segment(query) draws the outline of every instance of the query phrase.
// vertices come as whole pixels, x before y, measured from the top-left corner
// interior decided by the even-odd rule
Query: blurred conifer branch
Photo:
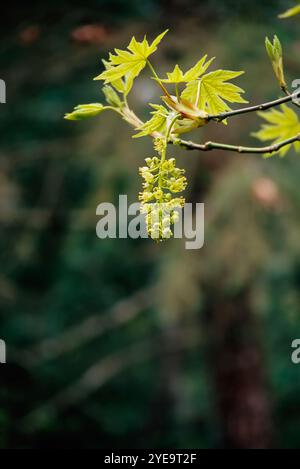
[[[119,301],[115,304],[106,312],[100,315],[98,314],[92,315],[79,324],[74,326],[65,332],[60,336],[47,339],[21,354],[26,363],[31,366],[38,365],[45,360],[52,360],[57,358],[64,353],[69,353],[80,347],[85,345],[87,342],[98,338],[107,332],[126,324],[135,318],[141,312],[152,305],[155,297],[155,287],[148,287],[134,293],[130,296]]]

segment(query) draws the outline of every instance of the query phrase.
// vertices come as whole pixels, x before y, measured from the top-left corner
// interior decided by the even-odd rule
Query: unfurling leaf
[[[169,30],[166,30],[157,37],[150,45],[145,36],[143,41],[139,42],[133,37],[126,50],[115,49],[115,54],[110,54],[107,64],[107,69],[98,76],[93,79],[98,80],[103,80],[107,83],[114,83],[119,80],[126,77],[130,86],[136,77],[137,77],[146,64],[149,56],[156,51],[159,43],[167,32]]]
[[[81,120],[99,115],[102,111],[106,109],[107,107],[102,105],[101,103],[90,103],[92,104],[87,104],[79,105],[75,107],[73,112],[65,114],[64,118],[68,120],[75,120],[73,121]]]
[[[294,16],[298,14],[300,14],[300,4],[296,6],[289,9],[285,12],[279,15],[279,18],[283,19],[288,18]]]
[[[284,103],[281,107],[281,111],[273,109],[267,112],[262,112],[258,113],[261,117],[267,121],[267,124],[263,124],[260,130],[252,135],[262,141],[272,141],[273,144],[279,143],[284,140],[292,137],[300,133],[300,122],[296,113]],[[280,156],[285,156],[292,144],[285,146],[279,150]],[[300,142],[294,142],[294,147],[297,152],[300,152]]]
[[[187,83],[197,79],[202,75],[203,75],[214,59],[213,58],[206,62],[207,55],[203,56],[191,69],[184,73],[182,71],[178,65],[175,66],[173,72],[167,73],[168,79],[162,79],[159,81],[166,83]]]
[[[168,106],[168,107],[177,112],[185,119],[189,119],[198,123],[197,127],[204,126],[207,122],[208,114],[204,111],[202,109],[198,109],[194,104],[182,98],[178,101],[175,96],[163,96],[162,99]]]
[[[111,86],[107,85],[105,85],[102,89],[103,92],[105,96],[106,100],[108,104],[115,107],[120,108],[122,107],[122,102],[119,96],[116,92]]]
[[[153,117],[138,128],[139,133],[132,137],[136,138],[157,133],[165,134],[166,129],[168,125],[177,114],[179,118],[173,126],[171,134],[179,134],[187,132],[204,125],[207,123],[207,113],[197,108],[191,103],[183,99],[178,102],[176,96],[163,96],[162,99],[172,111],[170,111],[161,105],[149,104],[156,110],[151,113]]]
[[[148,135],[155,133],[153,132],[165,133],[168,116],[168,110],[164,106],[160,105],[151,104],[149,105],[155,110],[151,112],[152,118],[148,121],[138,128],[139,133],[133,136],[133,138],[137,138]]]
[[[283,60],[282,47],[280,42],[277,36],[275,35],[272,43],[267,36],[265,42],[267,52],[270,58],[274,72],[279,84],[282,89],[286,89],[286,83],[284,75],[283,64]]]
[[[199,108],[211,115],[215,115],[231,109],[226,102],[235,103],[248,103],[241,95],[245,90],[227,81],[238,77],[245,72],[239,71],[218,70],[209,73],[203,76],[199,79],[188,83],[181,96],[187,100],[195,104]]]

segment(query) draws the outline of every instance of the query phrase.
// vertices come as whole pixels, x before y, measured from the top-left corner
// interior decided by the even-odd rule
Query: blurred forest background
[[[113,114],[79,123],[64,121],[62,116],[77,104],[103,100],[99,83],[91,81],[102,69],[101,59],[114,47],[124,48],[133,34],[152,38],[167,27],[171,29],[153,60],[162,74],[178,61],[185,69],[205,53],[216,57],[216,67],[247,71],[238,81],[253,104],[281,96],[264,49],[264,36],[278,34],[284,46],[289,82],[300,75],[300,39],[298,19],[280,21],[276,16],[294,2],[246,0],[116,0],[50,1],[1,6],[0,76],[7,83],[7,104],[1,105],[0,184],[1,260],[0,289],[0,338],[7,342],[7,365],[0,365],[0,448],[73,448],[300,448],[300,368],[291,363],[291,340],[300,336],[300,158],[292,150],[285,159],[211,152],[207,154],[174,149],[180,167],[186,167],[190,180],[186,200],[206,203],[205,248],[188,252],[180,239],[158,245],[150,240],[113,239],[100,241],[96,236],[96,206],[103,201],[117,202],[119,194],[128,194],[129,202],[136,202],[141,183],[137,170],[146,156],[152,156],[151,139],[131,140],[132,130]],[[257,144],[250,135],[261,123],[256,114],[230,120],[230,126],[210,126],[192,136],[197,142],[211,139],[233,143]],[[128,98],[143,118],[148,116],[147,101],[158,102],[159,92],[144,73]]]

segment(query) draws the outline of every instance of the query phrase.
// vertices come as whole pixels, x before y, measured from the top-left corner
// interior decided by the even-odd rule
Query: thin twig
[[[282,98],[261,104],[243,108],[222,113],[215,115],[211,115],[207,117],[208,121],[214,120],[219,121],[232,117],[239,115],[253,112],[264,111],[274,107],[278,106],[287,102],[291,101],[296,102],[293,100],[299,99],[300,95],[299,91],[295,92],[297,93],[290,94]]]
[[[210,141],[203,144],[196,143],[192,141],[188,141],[179,139],[169,139],[169,144],[175,144],[189,150],[210,151],[215,149],[217,150],[230,151],[239,153],[258,154],[274,153],[287,145],[300,141],[300,134],[296,135],[279,143],[263,147],[250,147],[239,145],[233,145]],[[208,120],[214,120],[221,121],[229,117],[237,115],[251,112],[264,111],[271,108],[290,101],[294,103],[296,98],[299,99],[300,95],[299,90],[295,93],[291,94],[279,99],[258,105],[227,112],[217,115],[208,117]],[[130,110],[129,114],[131,118],[125,119],[135,128],[137,128],[137,121],[142,126],[142,121],[138,118],[134,112]],[[157,132],[150,135],[155,138],[156,137],[163,136]]]
[[[239,146],[220,143],[210,141],[202,144],[195,143],[191,141],[187,141],[179,139],[174,141],[169,141],[169,143],[174,143],[189,150],[211,151],[215,149],[217,150],[234,151],[232,152],[255,154],[264,154],[268,153],[270,154],[276,152],[285,146],[291,144],[295,142],[300,141],[300,134],[295,136],[278,143],[271,145],[263,147],[253,147]]]

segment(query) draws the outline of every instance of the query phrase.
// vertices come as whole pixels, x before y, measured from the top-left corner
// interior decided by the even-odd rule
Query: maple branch
[[[297,102],[293,100],[300,99],[300,92],[298,91],[288,95],[282,98],[261,104],[242,108],[235,110],[229,111],[215,115],[209,115],[207,119],[209,121],[214,120],[219,122],[225,119],[239,115],[248,113],[253,112],[264,111],[269,109],[280,105],[290,101]]]
[[[300,133],[294,136],[275,144],[270,145],[263,147],[250,147],[239,145],[233,145],[222,143],[209,141],[202,144],[191,141],[183,140],[179,138],[171,138],[168,140],[168,144],[174,144],[179,146],[188,150],[208,151],[215,150],[232,151],[232,152],[252,154],[271,154],[278,151],[282,148],[296,142],[300,142]],[[300,94],[298,92],[291,95],[289,95],[283,98],[250,108],[245,108],[246,112],[251,112],[248,110],[259,107],[260,110],[265,110],[273,106],[276,106],[284,102],[290,101]],[[143,123],[132,110],[127,109],[127,116],[123,118],[134,127],[136,128]],[[155,137],[162,137],[161,133],[155,132],[150,136]],[[244,111],[245,110],[237,110],[229,113],[225,113],[228,118],[228,114]]]
[[[276,152],[285,146],[300,141],[300,133],[290,138],[278,143],[271,145],[263,147],[253,147],[239,146],[220,143],[210,141],[202,144],[195,143],[191,141],[187,141],[179,139],[168,142],[178,145],[187,149],[188,150],[198,150],[202,151],[221,150],[236,152],[240,153],[257,154],[263,154],[268,153],[270,154]]]

